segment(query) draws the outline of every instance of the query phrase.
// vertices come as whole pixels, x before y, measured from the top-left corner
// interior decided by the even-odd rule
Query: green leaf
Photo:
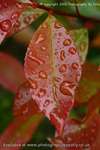
[[[64,26],[66,28],[69,30],[75,29],[79,28],[78,29],[82,27],[81,21],[80,23],[78,18],[67,17],[58,15],[55,15],[55,16]]]
[[[82,15],[86,17],[97,18],[95,19],[100,19],[100,1],[92,0],[84,0],[83,4],[85,5],[80,4],[78,7],[80,15]]]
[[[70,33],[74,41],[80,56],[81,62],[82,65],[85,61],[87,56],[88,50],[88,43],[89,45],[88,37],[88,33],[87,29],[83,28],[82,29],[72,30],[71,29]]]
[[[17,29],[20,30],[26,27],[33,22],[40,16],[44,13],[44,10],[43,10],[36,8],[34,9],[30,7],[29,7],[24,11],[23,11],[18,20],[17,23],[19,22],[20,24],[19,28]]]

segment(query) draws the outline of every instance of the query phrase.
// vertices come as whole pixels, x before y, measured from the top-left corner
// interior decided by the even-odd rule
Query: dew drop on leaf
[[[78,69],[79,65],[77,63],[73,63],[72,66],[73,69]]]
[[[60,86],[60,90],[62,94],[70,96],[72,96],[72,94],[69,88],[68,89],[69,83],[67,81],[63,81]]]
[[[0,21],[0,26],[1,30],[5,31],[3,32],[8,32],[10,29],[12,25],[10,20],[5,20],[1,22]]]
[[[40,89],[38,93],[38,97],[42,97],[45,96],[46,92],[46,90],[44,89]]]
[[[47,75],[46,72],[42,71],[39,72],[39,77],[43,79],[47,79]]]
[[[17,8],[19,9],[23,9],[23,5],[21,3],[17,2],[16,5]]]
[[[34,80],[31,81],[30,79],[31,85],[33,89],[37,89],[38,85],[37,87],[37,82]]]
[[[11,19],[13,19],[17,20],[17,19],[19,15],[19,14],[20,13],[16,12],[12,14]]]
[[[40,65],[44,64],[44,61],[41,59],[35,56],[28,55],[28,57],[34,61],[38,64]]]
[[[63,43],[64,46],[70,46],[71,42],[71,40],[69,39],[65,39]]]
[[[46,100],[44,104],[44,107],[46,107],[50,104],[50,100]]]
[[[29,24],[33,19],[32,16],[28,16],[24,18],[24,22],[25,24]]]
[[[80,64],[80,59],[77,51],[75,55],[68,55],[69,46],[71,47],[75,47],[71,37],[66,33],[66,29],[62,26],[60,24],[56,19],[51,16],[40,26],[40,28],[35,33],[33,38],[29,45],[28,51],[26,55],[25,62],[25,71],[26,77],[29,81],[29,77],[30,79],[38,81],[38,90],[33,93],[32,97],[36,102],[41,112],[45,112],[44,113],[50,120],[55,126],[59,134],[60,132],[61,134],[64,125],[65,119],[65,118],[69,112],[72,107],[73,103],[74,91],[77,85],[77,83],[73,81],[73,76],[76,77],[76,74],[81,74],[81,69],[79,71],[79,68],[81,68]],[[78,63],[79,67],[76,71],[76,72],[72,70],[72,64],[74,63]],[[38,97],[39,93],[40,92],[43,96],[44,92],[42,91],[38,91],[44,87],[46,89],[46,93],[44,97]],[[45,24],[45,23],[49,25],[46,29]],[[47,102],[48,98],[50,102],[50,103]],[[31,55],[28,54],[31,52]],[[74,85],[74,88],[71,86]]]
[[[64,50],[61,50],[60,55],[60,59],[63,61],[65,58],[65,54]]]
[[[21,21],[17,20],[14,25],[15,28],[19,28],[20,26],[20,22]]]
[[[44,38],[42,34],[41,33],[38,37],[38,38],[35,43],[36,44],[38,44],[44,40]]]
[[[76,49],[74,47],[70,47],[69,49],[69,53],[71,53],[73,55],[77,54],[76,53]]]
[[[60,66],[59,71],[60,72],[65,72],[67,68],[67,66],[68,65],[64,64]]]
[[[41,50],[45,51],[46,49],[47,48],[43,46],[42,45]]]

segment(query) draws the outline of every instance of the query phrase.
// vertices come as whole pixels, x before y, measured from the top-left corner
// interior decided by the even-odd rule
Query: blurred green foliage
[[[4,89],[4,88],[0,86],[0,133],[2,133],[4,129],[8,126],[9,123],[12,119],[13,118],[12,109],[14,95],[8,91]]]

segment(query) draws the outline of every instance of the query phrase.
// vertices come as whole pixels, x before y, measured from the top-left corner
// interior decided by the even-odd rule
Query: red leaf
[[[9,90],[15,93],[16,93],[18,87],[21,83],[25,81],[24,73],[23,68],[23,67],[18,61],[18,60],[11,56],[5,53],[1,52],[0,53],[0,84],[2,85]]]
[[[20,117],[25,116],[25,118],[26,118],[35,114],[38,113],[38,108],[35,102],[32,98],[32,91],[33,91],[31,86],[30,85],[28,81],[26,81],[26,82],[22,84],[19,88],[19,90],[18,90],[15,98],[13,112],[14,110],[14,116],[16,117]]]
[[[0,150],[18,150],[22,149],[25,145],[25,143],[27,143],[30,139],[32,136],[32,135],[36,130],[38,126],[42,120],[42,115],[37,115],[30,118],[27,118],[26,120],[22,118],[21,118],[19,122],[19,119],[14,120],[8,127],[0,137]]]
[[[86,122],[83,123],[85,124],[79,124],[73,120],[68,120],[66,121],[66,125],[65,125],[63,133],[61,137],[57,136],[52,141],[53,144],[58,144],[60,143],[59,147],[60,146],[62,146],[60,145],[65,144],[66,148],[62,147],[55,148],[55,150],[81,150],[85,149],[94,150],[99,150],[100,148],[100,141],[99,143],[100,137],[100,116],[99,114],[95,114]]]
[[[0,0],[0,43],[2,42],[5,37],[8,33],[9,32],[11,32],[12,28],[14,25],[20,14],[22,10],[22,8],[19,8],[17,4],[18,4],[16,0],[9,0],[11,1],[7,0]]]
[[[25,60],[25,71],[26,77],[32,86],[34,91],[32,95],[33,100],[36,101],[37,104],[40,110],[41,111],[47,116],[56,127],[59,133],[61,133],[63,128],[64,122],[65,119],[73,105],[74,101],[74,92],[78,82],[80,78],[81,72],[80,59],[76,49],[70,36],[67,32],[65,28],[56,21],[53,17],[49,17],[43,25],[38,29],[34,35],[30,44],[29,45]]]
[[[88,111],[86,115],[85,120],[87,120],[93,115],[94,115],[95,112],[100,109],[100,89],[96,94],[89,99],[87,105]]]
[[[20,3],[16,0],[0,0],[0,44],[8,34],[9,35],[10,35],[15,32],[22,29],[23,28],[24,28],[32,22],[41,12],[39,11],[34,11],[33,9],[33,13],[32,11],[31,15],[27,13],[25,14],[26,13],[22,14],[25,10],[27,12],[27,8],[30,8],[31,4],[30,2],[28,3]]]

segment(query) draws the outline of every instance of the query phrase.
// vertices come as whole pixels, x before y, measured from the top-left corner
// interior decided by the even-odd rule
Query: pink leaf
[[[36,32],[33,36],[33,37],[29,45],[25,60],[25,71],[26,77],[30,83],[33,89],[32,99],[33,97],[33,99],[37,104],[41,112],[43,112],[51,121],[56,127],[59,133],[61,133],[63,128],[65,118],[68,116],[69,112],[73,105],[74,101],[74,92],[76,88],[77,84],[80,79],[81,74],[81,70],[80,59],[78,53],[70,36],[65,28],[56,21],[53,17],[49,17],[41,26]]]
[[[14,116],[17,117],[22,117],[22,116],[26,118],[35,114],[38,113],[38,108],[35,102],[32,98],[32,91],[33,91],[31,86],[30,85],[28,81],[25,82],[20,86],[18,90],[15,98],[13,112],[14,110]]]
[[[41,12],[38,8],[38,10],[32,9],[33,11],[28,10],[27,8],[31,8],[31,4],[30,2],[26,3],[17,2],[19,1],[17,0],[0,0],[0,44],[8,34],[9,35],[10,35],[15,32],[22,29],[23,28],[24,28],[37,18],[37,15],[38,17],[40,13],[41,14],[42,10]]]
[[[13,29],[12,28],[14,25],[19,16],[22,11],[22,7],[20,8],[19,9],[18,4],[16,0],[9,0],[11,1],[7,0],[0,0],[0,43],[2,42],[5,37],[8,33],[9,32]],[[21,4],[20,6],[22,6]]]

